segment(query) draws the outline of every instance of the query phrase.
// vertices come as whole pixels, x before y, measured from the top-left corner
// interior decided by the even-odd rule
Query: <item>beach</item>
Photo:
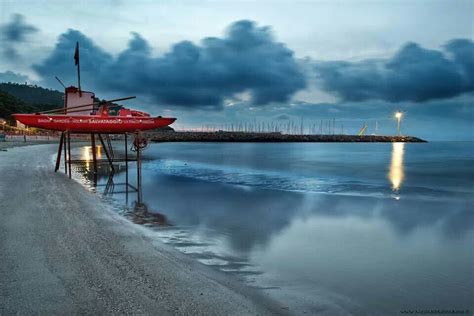
[[[2,218],[0,222],[0,314],[172,314],[220,315],[225,314],[283,314],[288,312],[286,307],[277,303],[261,293],[246,286],[229,276],[207,267],[154,238],[145,228],[134,224],[114,212],[97,196],[88,191],[78,183],[70,180],[63,173],[54,173],[52,157],[56,149],[56,145],[39,145],[34,146],[10,148],[5,152],[0,152],[0,211]]]

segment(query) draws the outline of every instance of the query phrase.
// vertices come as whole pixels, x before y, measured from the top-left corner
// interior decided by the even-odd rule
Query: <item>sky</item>
[[[154,115],[177,116],[175,127],[183,129],[208,127],[221,128],[226,126],[258,122],[283,126],[304,124],[308,131],[326,127],[328,120],[336,120],[336,130],[354,134],[367,122],[370,133],[393,134],[397,131],[393,113],[398,110],[404,111],[402,132],[430,140],[474,140],[472,124],[474,93],[474,1],[391,0],[383,1],[277,1],[273,0],[249,1],[134,1],[118,0],[96,1],[20,1],[0,0],[0,81],[29,82],[60,90],[54,76],[58,76],[68,85],[76,84],[73,56],[75,42],[80,41],[82,86],[102,98],[112,98],[135,94],[139,97],[125,105],[148,111]]]

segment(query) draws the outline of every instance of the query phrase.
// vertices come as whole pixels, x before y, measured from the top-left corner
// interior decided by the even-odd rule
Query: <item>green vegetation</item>
[[[11,124],[14,121],[11,114],[16,113],[32,113],[57,108],[63,106],[63,93],[53,90],[47,89],[33,85],[10,83],[0,83],[0,118],[6,118]]]
[[[6,92],[12,95],[27,104],[33,105],[39,109],[54,108],[63,106],[63,93],[55,90],[47,89],[40,87],[36,85],[20,84],[16,83],[0,83],[0,91]]]
[[[25,113],[34,112],[35,108],[30,105],[24,103],[13,96],[5,92],[0,91],[0,118],[5,118],[10,124],[14,121],[11,114],[16,113]]]

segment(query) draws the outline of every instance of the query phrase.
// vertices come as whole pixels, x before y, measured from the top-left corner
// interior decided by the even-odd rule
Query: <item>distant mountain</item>
[[[38,111],[61,107],[64,103],[63,98],[63,93],[55,90],[47,89],[35,85],[12,83],[0,83],[0,90],[9,94],[13,96],[17,99],[22,101],[26,104],[34,106]]]

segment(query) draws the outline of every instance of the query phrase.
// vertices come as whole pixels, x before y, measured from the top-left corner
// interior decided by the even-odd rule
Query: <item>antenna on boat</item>
[[[79,94],[81,97],[82,95],[81,91],[80,76],[80,63],[79,46],[79,42],[76,42],[76,46],[74,56],[75,65],[77,66],[78,86]]]
[[[66,88],[66,87],[60,79],[56,76],[55,75],[55,79],[62,85],[65,90]]]

